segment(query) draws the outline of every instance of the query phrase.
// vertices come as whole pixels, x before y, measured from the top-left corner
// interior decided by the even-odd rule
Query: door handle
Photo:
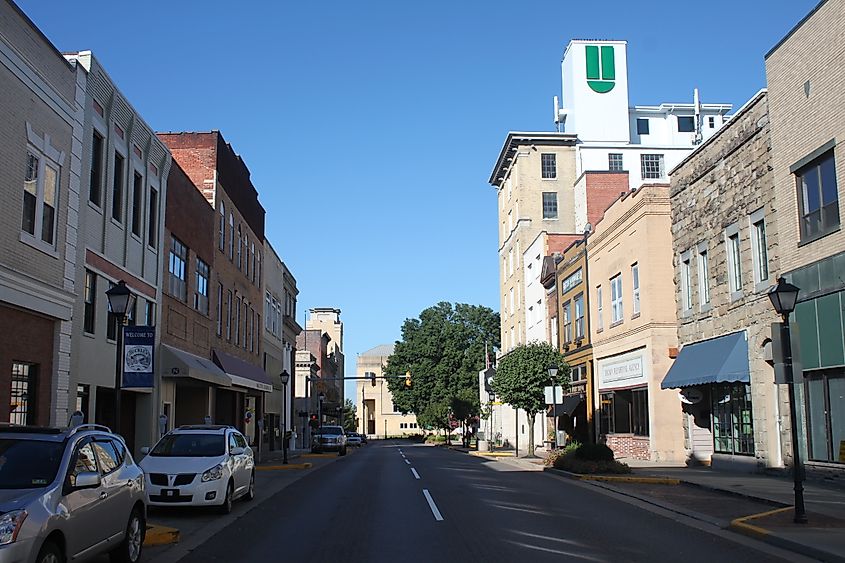
[[[104,491],[100,493],[100,499],[106,499],[108,497],[108,493]]]

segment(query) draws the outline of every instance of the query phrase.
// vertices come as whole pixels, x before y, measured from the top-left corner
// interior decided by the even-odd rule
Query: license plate
[[[179,490],[177,489],[163,489],[162,491],[162,495],[165,496],[170,497],[174,497],[179,496]]]

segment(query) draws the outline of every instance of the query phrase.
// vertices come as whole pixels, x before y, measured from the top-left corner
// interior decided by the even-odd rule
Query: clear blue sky
[[[552,130],[552,96],[560,93],[560,62],[565,44],[572,38],[627,39],[630,103],[691,102],[693,87],[699,87],[703,102],[726,102],[738,107],[765,85],[764,54],[818,3],[814,0],[671,2],[605,2],[399,1],[247,2],[216,1],[120,2],[93,0],[79,3],[20,0],[21,7],[61,51],[92,49],[125,95],[155,130],[220,130],[247,162],[267,213],[266,235],[296,276],[300,290],[299,322],[308,307],[341,307],[346,333],[347,374],[353,375],[355,355],[372,347],[398,339],[402,320],[441,300],[483,304],[498,310],[496,197],[486,181],[508,130]]]

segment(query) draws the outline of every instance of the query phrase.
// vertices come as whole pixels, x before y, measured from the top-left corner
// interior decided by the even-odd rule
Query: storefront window
[[[601,434],[631,434],[643,436],[649,436],[648,401],[648,394],[647,387],[635,389],[618,390],[601,394],[600,429]]]
[[[712,390],[712,407],[714,452],[735,455],[754,455],[754,440],[752,416],[752,403],[750,385],[741,383],[731,383],[727,384],[714,384]]]
[[[809,431],[809,456],[811,460],[840,462],[845,463],[845,373],[839,370],[808,378],[805,389],[808,397],[807,406],[807,415]]]

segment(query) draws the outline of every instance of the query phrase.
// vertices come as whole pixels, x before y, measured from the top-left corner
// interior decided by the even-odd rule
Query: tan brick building
[[[845,0],[827,0],[822,2],[766,55],[766,72],[769,90],[769,113],[772,124],[772,158],[776,207],[778,214],[780,268],[778,272],[801,289],[793,320],[800,329],[800,352],[806,381],[799,389],[801,423],[799,444],[807,453],[808,471],[831,472],[841,476],[845,461],[845,339],[842,329],[845,309],[845,232],[841,227],[845,211],[845,152],[845,115],[842,110],[841,95],[845,82]]]
[[[768,97],[764,89],[739,109],[730,122],[671,171],[671,194],[674,271],[680,353],[662,386],[680,390],[683,398],[685,447],[691,460],[718,465],[761,466],[782,467],[782,443],[788,447],[788,404],[785,390],[775,385],[770,350],[771,323],[778,320],[766,293],[779,269],[779,217],[774,198]]]
[[[590,327],[597,395],[595,407],[599,437],[620,457],[658,461],[679,461],[685,458],[680,406],[677,391],[660,389],[660,384],[672,363],[669,352],[677,346],[675,305],[670,296],[674,294],[672,282],[672,253],[669,187],[662,185],[645,185],[617,200],[605,213],[588,239]]]
[[[414,413],[404,414],[395,410],[387,381],[382,379],[384,367],[388,358],[393,353],[394,345],[379,345],[357,356],[356,376],[360,378],[366,377],[371,379],[359,379],[356,383],[356,396],[354,401],[358,407],[359,431],[371,437],[398,436],[425,433],[418,425]],[[375,379],[375,386],[371,385],[373,375]]]

